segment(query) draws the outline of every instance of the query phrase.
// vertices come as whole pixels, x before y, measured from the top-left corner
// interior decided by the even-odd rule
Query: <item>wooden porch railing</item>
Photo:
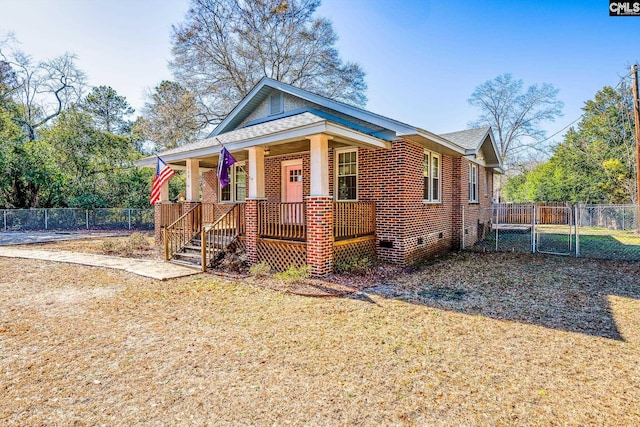
[[[340,240],[358,237],[375,234],[375,202],[371,201],[360,201],[358,202],[333,202],[333,210],[334,222],[333,227],[335,240]]]
[[[306,238],[306,206],[304,202],[286,203],[262,201],[258,203],[258,235],[261,237],[288,240],[304,241]]]
[[[203,227],[201,239],[202,244],[201,249],[202,253],[202,257],[201,261],[202,271],[206,271],[207,265],[211,263],[220,254],[226,250],[230,243],[234,241],[239,236],[244,235],[246,231],[245,212],[245,206],[243,202],[229,207],[226,213],[217,219],[213,224]]]
[[[235,204],[202,203],[203,215],[203,223],[214,223],[220,218],[225,215],[235,207]]]
[[[183,203],[160,203],[160,214],[161,222],[160,227],[165,227],[171,224],[181,217],[183,213]]]
[[[174,257],[175,254],[181,251],[186,245],[190,243],[193,238],[200,234],[202,227],[202,208],[201,204],[197,204],[164,229],[164,238],[165,262]]]

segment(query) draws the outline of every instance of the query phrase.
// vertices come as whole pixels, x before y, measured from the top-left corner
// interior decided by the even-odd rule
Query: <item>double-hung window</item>
[[[357,149],[350,149],[348,150],[341,150],[336,152],[336,200],[341,201],[357,200]]]
[[[242,202],[246,200],[247,193],[246,186],[246,174],[244,168],[244,163],[235,163],[230,168],[230,183],[225,187],[219,189],[220,198],[219,198],[220,202]]]
[[[441,158],[440,154],[425,150],[424,154],[423,173],[423,199],[425,202],[436,203],[441,201]]]
[[[478,165],[470,162],[469,173],[469,202],[473,203],[478,202]]]

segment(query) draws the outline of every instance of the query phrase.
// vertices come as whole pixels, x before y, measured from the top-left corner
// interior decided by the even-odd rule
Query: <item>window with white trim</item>
[[[357,200],[357,149],[350,149],[348,150],[344,150],[336,151],[336,200],[340,201]]]
[[[426,202],[436,203],[441,201],[441,158],[440,154],[426,150],[424,151],[423,174],[423,200]]]
[[[219,202],[244,202],[247,196],[246,181],[246,175],[243,162],[233,164],[230,168],[230,184],[223,188],[219,188]]]
[[[470,162],[469,173],[469,202],[478,202],[478,165]]]

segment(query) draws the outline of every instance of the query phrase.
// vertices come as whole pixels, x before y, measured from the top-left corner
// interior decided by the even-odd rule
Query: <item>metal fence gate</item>
[[[483,238],[479,234],[477,239],[465,234],[468,224],[463,225],[463,249],[486,251],[540,253],[602,259],[640,261],[640,237],[638,205],[597,205],[558,203],[529,204],[497,204],[483,210],[491,218],[490,231]]]
[[[534,241],[533,250],[540,253],[559,255],[572,255],[574,251],[575,233],[573,213],[573,209],[571,206],[549,205],[539,205],[534,207],[533,215],[535,219],[534,224]]]

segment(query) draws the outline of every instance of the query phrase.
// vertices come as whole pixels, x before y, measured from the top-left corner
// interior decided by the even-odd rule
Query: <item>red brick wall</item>
[[[493,191],[491,175],[485,197],[485,168],[479,165],[479,203],[469,203],[468,186],[469,160],[462,158],[453,158],[445,155],[441,155],[441,203],[427,204],[423,202],[423,147],[408,141],[395,141],[391,150],[379,149],[373,150],[358,148],[358,199],[362,201],[374,200],[376,204],[376,245],[377,255],[380,260],[401,265],[407,265],[461,247],[463,236],[465,246],[469,246],[489,230],[491,199]],[[306,198],[309,194],[310,160],[308,152],[265,158],[265,193],[267,200],[276,202],[281,200],[281,161],[302,159],[303,169],[303,194]],[[217,202],[218,195],[216,170],[203,173],[202,180],[203,203]],[[335,154],[333,149],[329,149],[329,175],[330,195],[333,196]],[[313,272],[323,274],[327,266],[316,265]],[[324,254],[326,248],[318,246],[318,250]],[[311,250],[307,256],[313,256],[318,251]],[[383,247],[382,241],[392,247]],[[464,225],[462,218],[464,209]],[[251,215],[249,208],[247,215]]]
[[[461,169],[460,177],[461,179],[461,185],[460,204],[463,210],[464,224],[461,218],[458,224],[458,231],[460,236],[460,240],[455,248],[461,248],[463,244],[462,238],[464,238],[464,247],[468,247],[480,240],[488,233],[490,227],[493,185],[493,175],[490,170],[488,182],[485,179],[487,169],[485,167],[478,165],[478,203],[469,203],[469,189],[468,191],[470,161],[466,159],[460,159]]]
[[[310,190],[310,184],[309,180],[310,174],[310,154],[306,152],[288,155],[265,158],[265,195],[268,201],[273,202],[277,202],[281,201],[282,183],[282,161],[302,159],[303,175],[303,197],[309,196]]]
[[[423,170],[424,148],[407,141],[397,141],[392,144],[392,150],[359,150],[359,199],[364,200],[376,200],[376,230],[378,256],[381,260],[397,264],[404,265],[448,251],[452,246],[453,158],[443,155],[441,159],[442,203],[424,204],[423,199]],[[382,247],[381,242],[390,242],[392,247]]]
[[[218,197],[218,181],[217,174],[216,170],[211,170],[202,174],[202,203],[217,203]]]

